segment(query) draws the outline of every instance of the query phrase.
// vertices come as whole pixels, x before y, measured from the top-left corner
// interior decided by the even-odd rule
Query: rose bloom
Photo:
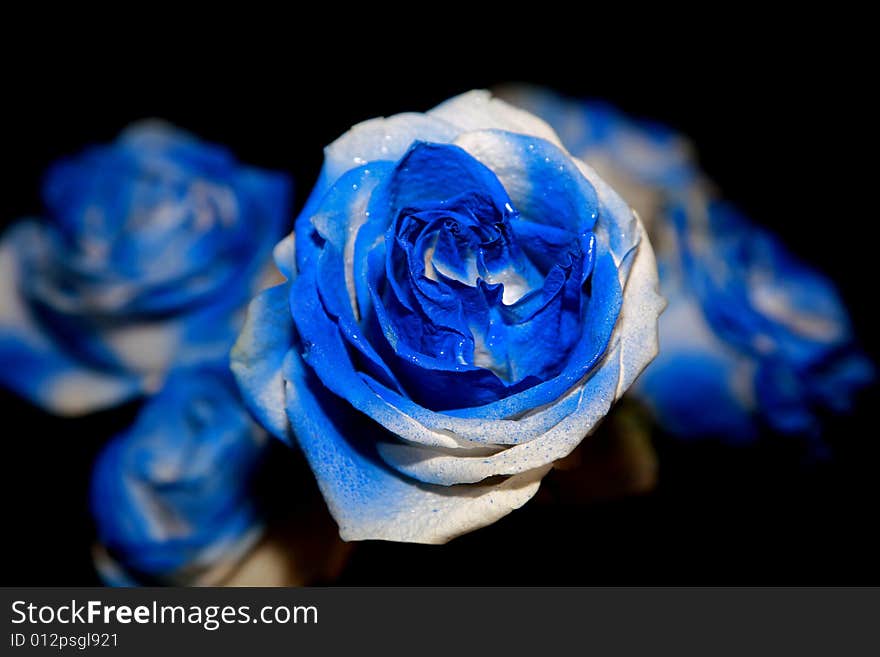
[[[662,307],[653,252],[642,225],[627,205],[591,168],[569,154],[545,122],[477,90],[452,99],[425,114],[404,114],[360,123],[328,147],[321,176],[295,225],[295,233],[276,246],[275,259],[288,281],[257,296],[233,353],[232,366],[246,399],[265,426],[284,440],[298,442],[308,459],[343,538],[440,543],[495,521],[532,498],[546,472],[589,434],[657,352],[657,319]]]

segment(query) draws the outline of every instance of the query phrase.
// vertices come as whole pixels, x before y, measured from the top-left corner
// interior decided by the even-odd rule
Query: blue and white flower
[[[321,176],[290,237],[276,247],[276,262],[289,281],[256,297],[233,355],[233,368],[246,399],[265,426],[285,440],[296,439],[308,459],[343,538],[439,543],[496,521],[531,498],[553,462],[567,455],[590,433],[656,353],[657,319],[662,307],[653,252],[641,224],[618,195],[590,167],[570,156],[545,122],[477,90],[452,99],[425,114],[402,114],[359,124],[327,148]]]
[[[662,292],[670,303],[660,323],[660,354],[633,387],[633,393],[646,401],[665,430],[683,437],[713,436],[739,442],[753,440],[762,429],[817,436],[822,413],[850,410],[856,391],[873,379],[873,367],[857,347],[844,305],[830,281],[793,257],[777,239],[716,198],[713,188],[700,171],[689,142],[666,127],[629,118],[604,104],[573,101],[541,89],[517,87],[501,91],[511,101],[540,115],[556,128],[566,146],[609,179],[644,220],[658,255]]]
[[[231,373],[223,366],[175,370],[161,391],[147,402],[132,427],[112,440],[99,455],[92,478],[91,501],[99,542],[95,561],[100,574],[107,584],[128,586],[148,584],[216,584],[224,578],[257,541],[263,530],[260,506],[254,491],[255,476],[266,451],[268,436],[252,419],[243,405]]]
[[[0,245],[0,382],[37,404],[57,414],[74,415],[99,410],[159,388],[169,368],[225,358],[244,317],[240,310],[257,288],[272,245],[284,232],[291,188],[286,176],[239,165],[228,151],[157,122],[132,125],[112,144],[90,148],[76,157],[60,161],[49,170],[42,189],[47,212],[46,220],[23,220],[7,231]]]
[[[754,225],[731,206],[696,193],[688,200],[670,205],[663,216],[672,233],[668,255],[662,257],[661,276],[670,305],[661,325],[661,353],[633,390],[647,402],[667,431],[686,437],[711,435],[739,442],[755,439],[763,429],[818,438],[823,414],[851,411],[857,391],[871,381],[875,370],[857,346],[845,307],[830,281],[792,256],[774,236]]]

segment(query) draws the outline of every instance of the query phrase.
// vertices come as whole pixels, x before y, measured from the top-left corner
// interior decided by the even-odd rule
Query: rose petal
[[[356,125],[325,149],[324,157],[323,180],[328,187],[347,171],[374,161],[398,161],[416,140],[444,143],[451,142],[461,130],[441,119],[418,113],[403,113],[386,118],[378,118],[365,121]]]
[[[568,230],[578,235],[591,231],[600,212],[597,195],[589,178],[582,174],[575,162],[566,152],[548,141],[529,135],[522,135],[496,130],[463,133],[454,142],[492,171],[510,196],[513,206],[520,214],[520,219]],[[516,231],[517,223],[512,227]]]
[[[497,129],[538,137],[562,147],[557,135],[546,122],[534,115],[519,109],[497,98],[493,98],[487,90],[473,90],[447,100],[428,112],[429,116],[443,120],[455,126],[462,132]]]
[[[294,328],[288,302],[290,284],[284,284],[263,291],[250,303],[246,321],[231,353],[231,367],[247,406],[270,432],[286,442],[291,443],[290,425],[285,412],[284,382],[282,372],[282,363],[293,342]]]
[[[521,506],[535,494],[548,468],[540,468],[497,484],[459,487],[453,489],[417,483],[389,469],[374,455],[370,455],[371,446],[370,425],[350,416],[345,404],[328,393],[316,379],[310,377],[297,356],[293,353],[286,363],[288,414],[299,443],[316,475],[321,491],[345,541],[373,539],[438,544],[492,523]]]
[[[445,454],[438,451],[399,443],[380,442],[377,446],[379,453],[388,464],[405,474],[427,483],[446,485],[475,483],[492,476],[520,474],[549,464],[568,455],[594,428],[605,415],[614,401],[620,373],[619,355],[616,348],[608,354],[607,361],[598,365],[594,374],[579,388],[577,409],[537,439],[511,447],[493,455],[473,457]]]

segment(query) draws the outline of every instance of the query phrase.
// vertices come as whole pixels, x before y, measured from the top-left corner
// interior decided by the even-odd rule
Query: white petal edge
[[[285,384],[282,372],[282,363],[289,349],[293,331],[293,323],[289,308],[289,284],[283,284],[263,291],[251,301],[243,328],[231,352],[230,366],[249,408],[272,434],[289,442],[290,427],[285,410]]]
[[[543,119],[494,97],[486,90],[472,90],[445,101],[428,112],[428,115],[457,126],[461,132],[495,129],[535,136],[547,140],[565,150],[557,134]]]
[[[405,154],[413,142],[420,140],[441,143],[450,143],[461,131],[454,126],[439,118],[419,113],[402,113],[386,118],[375,118],[357,124],[327,147],[324,152],[325,160],[322,174],[325,189],[329,189],[339,178],[349,170],[377,160],[397,161]]]

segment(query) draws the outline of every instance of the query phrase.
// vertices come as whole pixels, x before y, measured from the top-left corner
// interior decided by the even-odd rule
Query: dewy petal
[[[425,485],[404,477],[385,466],[373,452],[371,426],[358,415],[353,416],[345,403],[328,393],[318,381],[311,377],[295,353],[291,353],[285,365],[287,384],[287,412],[298,440],[316,476],[319,486],[344,540],[383,540],[438,544],[492,523],[524,504],[535,494],[549,466],[494,484],[451,488]]]
[[[264,290],[250,304],[245,324],[231,353],[231,368],[248,407],[268,430],[286,442],[291,442],[290,427],[285,411],[284,381],[282,374],[283,359],[292,345],[294,328],[289,306],[289,283]]]
[[[524,378],[508,386],[493,371],[463,362],[442,359],[421,353],[402,339],[387,315],[386,305],[393,309],[394,296],[387,305],[377,297],[374,306],[376,321],[380,327],[371,332],[378,337],[373,340],[386,340],[391,354],[388,359],[398,377],[413,398],[437,408],[447,408],[470,402],[487,402],[528,387],[538,381],[533,378]],[[446,329],[449,345],[453,344],[455,335]],[[397,308],[398,316],[404,312],[404,308]],[[419,317],[414,321],[424,321]]]
[[[572,158],[562,149],[543,139],[496,130],[463,133],[455,143],[491,170],[505,188],[522,219],[568,230],[578,235],[592,229],[600,210],[596,193],[590,181],[579,170]]]
[[[476,406],[447,410],[448,414],[459,418],[481,419],[485,421],[519,417],[535,408],[553,403],[568,392],[584,378],[601,359],[610,343],[623,299],[623,294],[618,279],[619,273],[609,253],[597,257],[592,275],[592,295],[586,308],[582,336],[573,349],[564,368],[553,378],[537,384],[499,400]]]
[[[411,208],[417,210],[436,209],[437,205],[462,196],[462,190],[478,192],[481,196],[491,199],[499,210],[503,210],[510,200],[505,189],[494,172],[457,145],[432,143],[417,141],[408,150],[395,167],[389,180],[388,193],[389,218],[393,220],[402,209]]]
[[[344,278],[352,306],[352,315],[361,320],[361,310],[369,306],[369,292],[364,281],[366,266],[366,254],[384,234],[388,224],[387,207],[383,205],[376,207],[374,190],[377,183],[383,188],[387,187],[389,174],[395,163],[384,161],[374,161],[366,165],[357,167],[347,172],[331,185],[327,185],[319,195],[317,185],[296,222],[295,238],[297,243],[296,268],[299,273],[316,267],[321,252],[323,240],[330,239],[343,255],[349,271]]]
[[[395,378],[364,334],[359,324],[360,312],[356,295],[354,259],[356,241],[362,227],[372,221],[380,221],[379,217],[372,218],[366,208],[374,189],[387,175],[391,167],[390,163],[374,162],[369,165],[355,168],[345,173],[327,192],[307,224],[303,224],[299,239],[300,271],[318,268],[316,277],[318,293],[325,310],[332,316],[348,343],[362,354],[370,371],[390,385],[397,386]]]
[[[660,293],[657,267],[653,248],[646,235],[644,226],[639,221],[638,229],[641,233],[638,250],[634,256],[624,294],[624,301],[615,331],[620,340],[621,373],[616,395],[617,399],[625,392],[650,362],[655,358],[659,351],[658,332],[658,318],[666,306],[666,301]]]
[[[54,336],[46,331],[20,294],[22,273],[18,255],[22,251],[21,242],[40,229],[33,223],[23,223],[8,230],[0,245],[0,354],[3,364],[0,374],[1,381],[36,404],[56,414],[70,416],[81,415],[108,407],[138,396],[142,391],[144,383],[139,377],[88,367],[75,356],[65,351]]]
[[[579,389],[577,409],[536,440],[510,447],[493,455],[473,457],[449,454],[417,446],[398,443],[380,442],[377,446],[379,453],[388,464],[405,474],[427,483],[446,485],[477,483],[491,476],[519,474],[548,465],[568,455],[595,427],[606,414],[614,401],[619,379],[620,367],[618,349],[608,353],[607,359]]]
[[[395,270],[388,269],[388,281],[399,305],[373,301],[388,342],[401,359],[395,366],[402,378],[416,384],[407,386],[417,400],[436,400],[437,404],[427,403],[436,409],[485,404],[518,392],[533,385],[556,369],[554,362],[546,362],[535,346],[534,331],[525,323],[514,321],[515,307],[509,312],[499,308],[504,317],[496,317],[495,325],[500,332],[493,339],[506,335],[511,351],[496,367],[506,366],[513,374],[513,385],[509,386],[488,371],[470,372],[470,350],[460,358],[456,345],[460,342],[472,344],[471,327],[459,318],[461,294],[421,275],[419,271],[411,272],[412,284],[399,280]],[[461,185],[478,190],[492,201],[492,208],[502,216],[514,215],[516,211],[495,174],[456,146],[417,143],[395,168],[390,184],[373,194],[387,196],[387,202],[380,204],[396,216],[405,209],[431,208],[451,197],[460,198]],[[549,176],[560,181],[557,193],[545,194],[547,207],[533,208],[540,215],[581,215],[575,223],[587,230],[593,226],[599,210],[596,195],[589,183],[565,154],[547,142],[508,133],[498,133],[506,145],[513,142],[521,160],[532,162],[536,179],[543,180]],[[555,303],[562,319],[579,316],[578,308],[560,297]],[[445,370],[453,370],[459,381],[468,380],[468,391],[451,384]],[[583,239],[571,233],[571,248],[580,250]],[[447,365],[428,355],[440,352],[452,361]],[[580,271],[567,287],[579,287],[582,280]],[[418,328],[424,325],[443,330],[425,333]],[[394,250],[396,241],[386,236],[386,247]],[[571,254],[563,253],[562,264],[571,262]],[[536,361],[533,373],[527,366],[530,359]],[[467,393],[467,400],[455,394],[460,390]],[[479,321],[491,326],[488,315]],[[422,262],[409,260],[410,269]],[[511,322],[522,324],[500,330]],[[517,226],[528,222],[512,220]]]
[[[362,358],[361,366],[386,384],[398,389],[400,387],[395,374],[391,371],[355,319],[348,299],[337,281],[345,279],[343,256],[330,242],[325,244],[318,262],[317,283],[318,293],[324,310],[335,322],[338,329],[348,344],[358,351]]]
[[[595,368],[589,378],[579,387],[577,408],[543,435],[527,443],[514,446],[493,455],[472,457],[456,455],[406,444],[383,442],[377,448],[381,456],[391,465],[403,473],[428,483],[446,485],[474,483],[491,476],[519,474],[546,465],[566,456],[590,433],[607,413],[612,403],[620,398],[635,378],[658,353],[657,321],[666,301],[659,295],[654,254],[647,239],[642,239],[631,270],[619,319],[612,340],[615,346]]]
[[[348,170],[377,160],[388,161],[398,161],[416,140],[440,143],[449,143],[460,133],[459,129],[443,120],[419,113],[403,113],[386,118],[379,118],[368,120],[356,125],[325,149],[325,160],[322,175],[326,189]]]
[[[638,218],[625,201],[588,165],[573,157],[573,160],[581,172],[590,182],[598,197],[600,205],[600,219],[597,223],[595,231],[598,238],[607,244],[607,248],[619,269],[620,285],[624,285],[629,273],[628,267],[623,262],[627,255],[639,242],[644,231]]]
[[[522,417],[489,421],[479,418],[463,418],[427,409],[383,386],[378,381],[361,374],[368,386],[390,405],[413,420],[412,430],[403,432],[397,431],[396,435],[403,440],[417,444],[433,446],[442,446],[422,439],[419,434],[427,431],[451,435],[463,441],[490,446],[499,446],[519,444],[539,438],[577,408],[580,386],[576,386],[554,403],[533,409]]]
[[[497,98],[493,98],[487,90],[473,90],[447,100],[429,111],[428,115],[445,121],[456,126],[463,132],[497,129],[527,135],[533,135],[562,147],[560,140],[554,131],[546,122],[534,115],[517,108]]]
[[[571,153],[588,162],[602,158],[609,160],[608,164],[642,186],[670,189],[690,184],[699,173],[694,160],[693,146],[681,135],[663,125],[628,117],[612,106],[601,102],[589,102],[567,98],[548,89],[526,85],[509,85],[498,89],[499,96],[515,105],[541,117],[552,126]]]
[[[307,271],[296,279],[291,293],[293,317],[298,334],[303,344],[303,358],[312,368],[322,383],[333,393],[345,399],[353,406],[393,433],[417,433],[418,439],[430,444],[452,448],[475,447],[447,433],[431,431],[419,425],[399,410],[383,400],[368,387],[356,370],[337,326],[327,315],[316,289],[315,272]]]
[[[314,239],[309,239],[314,231],[329,243],[343,259],[339,268],[349,300],[349,309],[340,307],[337,312],[342,313],[353,322],[360,318],[355,282],[355,245],[361,228],[370,221],[381,221],[380,217],[372,218],[368,207],[375,189],[390,173],[392,164],[385,162],[374,162],[368,165],[349,170],[332,185],[309,220],[311,227],[302,226],[301,230],[308,230],[303,236],[303,251],[309,262],[316,263],[323,246],[319,246]],[[331,283],[338,288],[339,280]],[[302,261],[302,269],[306,264]]]
[[[568,366],[555,378],[493,402],[446,412],[457,417],[492,420],[515,417],[529,411],[535,407],[553,403],[586,375],[601,355],[614,327],[622,295],[621,288],[626,285],[629,269],[634,259],[625,257],[636,248],[641,238],[641,226],[627,205],[587,166],[577,161],[578,167],[596,191],[599,202],[599,214],[595,227],[600,249],[593,272],[592,296],[586,316],[585,337],[571,355]]]

